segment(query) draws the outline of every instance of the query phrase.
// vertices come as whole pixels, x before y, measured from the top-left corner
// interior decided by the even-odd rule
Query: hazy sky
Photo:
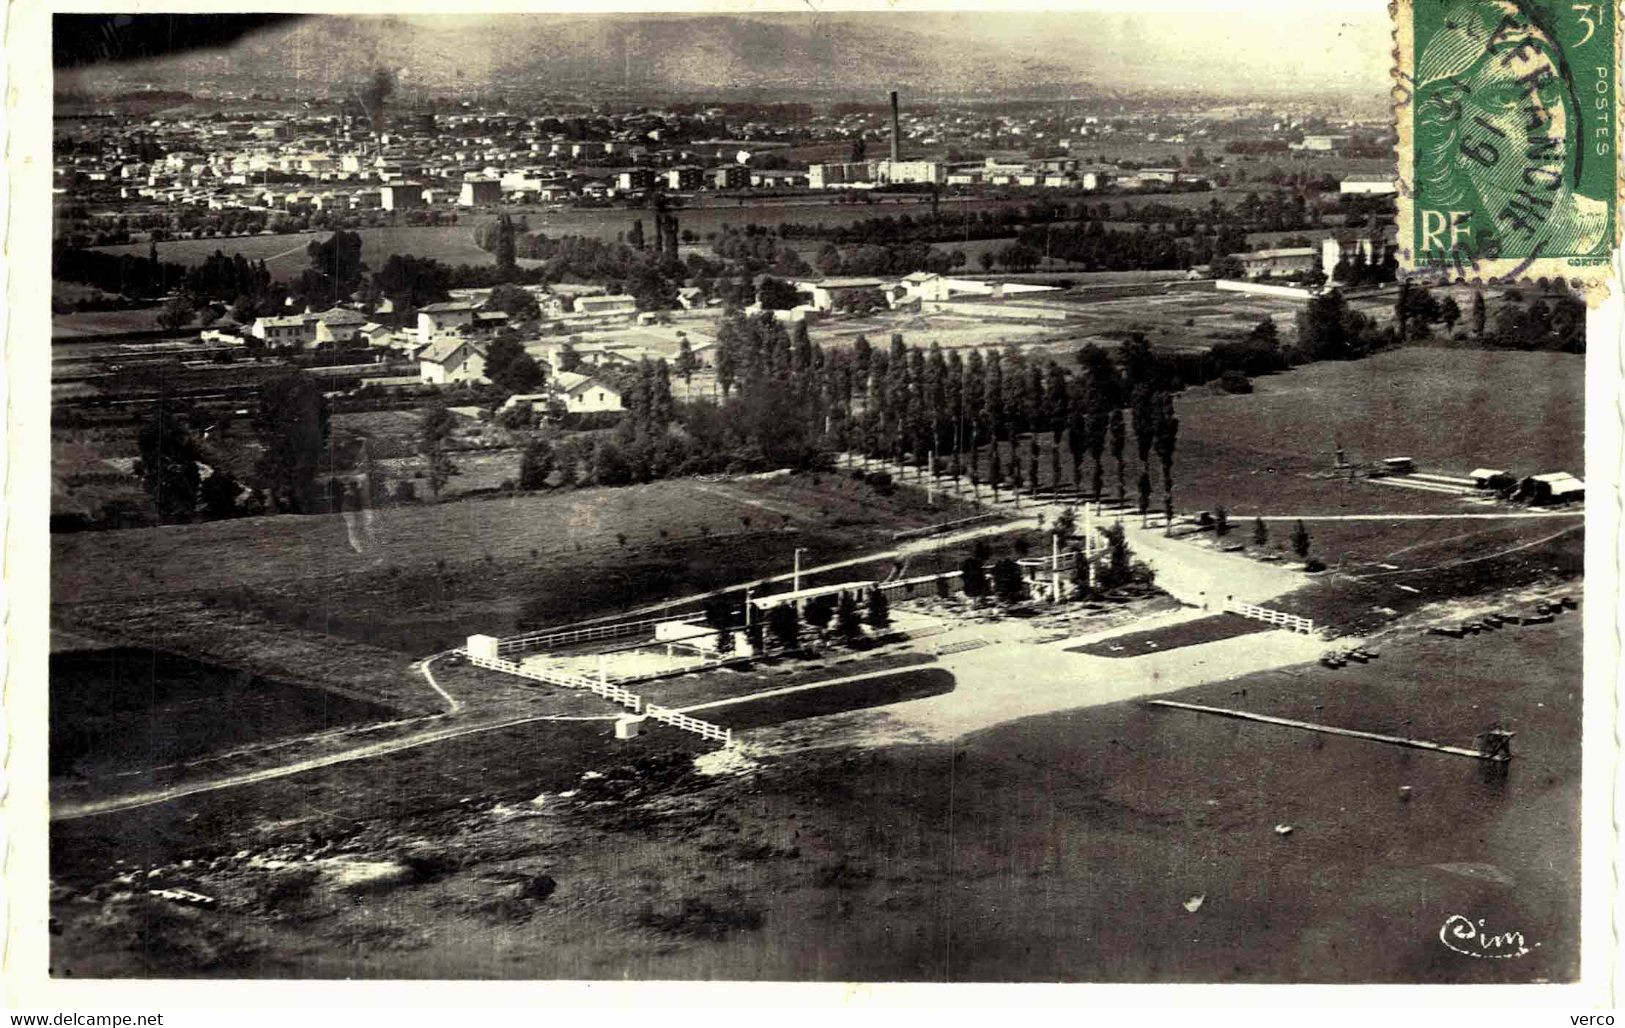
[[[393,17],[319,18],[254,34],[235,47],[235,71],[272,61],[313,79],[356,74],[351,64],[381,63],[424,83],[496,83],[515,74],[617,76],[625,61],[641,86],[746,88],[794,79],[834,85],[894,79],[932,91],[998,91],[1032,82],[1187,88],[1217,93],[1346,91],[1380,96],[1385,91],[1390,63],[1391,32],[1385,0],[1344,3],[1246,4],[1189,0],[1182,5],[1105,2],[1048,5],[1039,10],[897,5],[887,10],[820,9],[756,3],[735,17],[725,4],[681,14],[682,4],[653,13],[399,14]]]

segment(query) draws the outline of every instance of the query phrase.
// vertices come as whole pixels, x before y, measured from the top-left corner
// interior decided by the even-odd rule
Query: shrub
[[[1026,598],[1027,592],[1026,583],[1016,562],[1009,559],[1002,559],[993,566],[993,587],[995,595],[1001,600],[1007,602],[1015,602]]]
[[[1226,393],[1233,394],[1246,394],[1254,392],[1253,387],[1245,372],[1235,369],[1228,369],[1221,374],[1219,381],[1220,388]]]
[[[308,866],[297,866],[277,870],[257,885],[254,890],[256,906],[268,912],[276,912],[300,903],[308,897],[321,874],[316,868]]]
[[[445,851],[429,847],[420,846],[411,849],[401,855],[400,862],[407,870],[414,880],[421,883],[436,880],[458,869],[460,863],[456,857]]]

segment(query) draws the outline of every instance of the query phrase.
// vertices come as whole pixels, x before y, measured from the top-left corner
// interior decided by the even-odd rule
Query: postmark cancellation
[[[1544,2],[1537,0],[1399,0],[1393,7],[1397,64],[1394,87],[1399,146],[1398,247],[1403,268],[1448,279],[1489,282],[1565,279],[1595,297],[1603,295],[1620,233],[1619,13],[1615,0]]]

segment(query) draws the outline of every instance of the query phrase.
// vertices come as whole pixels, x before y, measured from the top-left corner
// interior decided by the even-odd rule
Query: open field
[[[1479,466],[1505,467],[1517,474],[1583,469],[1584,358],[1568,354],[1407,348],[1350,363],[1324,362],[1256,381],[1257,393],[1246,397],[1196,396],[1180,400],[1181,431],[1203,439],[1272,440],[1272,449],[1297,457],[1329,457],[1339,440],[1356,463],[1398,455],[1413,456],[1420,469],[1459,476]],[[1495,426],[1483,432],[1470,430],[1476,426]]]
[[[1487,778],[1473,760],[1123,703],[1023,720],[944,744],[781,753],[742,777],[701,778],[662,757],[687,740],[658,728],[630,745],[609,741],[609,723],[532,725],[389,758],[115,815],[53,825],[57,969],[74,975],[169,974],[359,977],[592,977],[951,981],[1563,981],[1578,973],[1579,620],[1463,641],[1409,637],[1385,640],[1374,665],[1276,672],[1184,690],[1176,699],[1460,744],[1494,721],[1519,733],[1508,776]],[[1520,961],[1469,960],[1439,946],[1444,919],[1463,912],[1542,944]],[[155,867],[155,880],[218,896],[219,907],[203,914],[118,899],[114,873]],[[163,926],[158,945],[127,944],[131,925],[146,917]],[[358,870],[376,871],[361,906],[352,903]],[[297,882],[274,864],[311,856]],[[544,899],[525,891],[543,873],[556,888]]]
[[[1392,456],[1412,456],[1420,471],[1459,476],[1483,466],[1504,467],[1520,475],[1583,468],[1583,357],[1562,354],[1407,348],[1352,362],[1322,362],[1254,380],[1253,394],[1229,395],[1201,389],[1189,390],[1175,398],[1180,423],[1173,493],[1179,510],[1227,508],[1240,536],[1253,516],[1328,515],[1360,513],[1463,513],[1487,511],[1450,496],[1331,478],[1336,446],[1342,444],[1350,461],[1360,465]],[[1130,502],[1140,467],[1131,428],[1124,455]],[[1049,435],[1040,435],[1039,482],[1049,487]],[[1161,503],[1161,468],[1152,454],[1153,507]],[[1116,493],[1116,468],[1108,453],[1105,459],[1106,494]],[[1495,425],[1494,433],[1442,430],[1438,425]],[[1063,451],[1062,483],[1071,486],[1070,454]],[[979,465],[985,478],[991,449],[982,447]],[[1019,447],[1024,476],[1029,448],[1025,437]],[[1011,467],[1010,446],[1002,445],[1005,474]],[[1083,462],[1085,484],[1093,465]]]
[[[924,496],[903,489],[888,498],[842,475],[819,478],[721,482],[671,481],[621,489],[574,490],[456,503],[393,507],[339,515],[258,518],[113,533],[83,533],[53,537],[53,601],[76,606],[200,596],[219,605],[419,655],[459,643],[473,631],[497,633],[618,611],[631,603],[715,588],[767,571],[788,571],[793,549],[804,546],[825,561],[890,544],[891,531],[952,517],[952,504],[927,505]]]
[[[244,741],[257,741],[383,718],[391,712],[387,708],[153,651],[117,648],[56,655],[50,669],[52,734],[49,746],[54,774],[105,774],[111,771],[144,769],[165,761],[179,761]]]
[[[475,245],[473,232],[480,219],[469,216],[456,225],[371,227],[356,229],[363,240],[363,260],[376,270],[393,253],[434,259],[451,265],[464,264],[483,265],[493,263],[493,256]],[[273,277],[284,280],[294,277],[309,264],[305,250],[310,242],[325,239],[331,233],[320,231],[283,235],[267,235],[163,241],[156,244],[161,261],[196,265],[218,250],[229,256],[239,253],[251,261],[264,260]],[[94,248],[112,254],[128,253],[144,256],[149,252],[147,242]]]
[[[152,331],[158,328],[157,318],[161,310],[159,306],[106,311],[87,311],[68,314],[53,314],[51,318],[52,339],[78,339],[132,332]]]
[[[984,348],[1013,344],[1027,346],[1077,336],[1078,329],[1069,323],[1050,321],[1000,321],[981,316],[959,315],[949,313],[917,314],[911,312],[887,313],[862,318],[842,318],[819,321],[809,328],[809,337],[825,348],[849,347],[860,334],[866,336],[872,345],[884,346],[893,332],[901,332],[909,345],[927,346],[936,342],[944,348]]]
[[[873,196],[852,203],[825,195],[793,199],[759,199],[740,197],[688,206],[677,210],[680,226],[703,237],[729,226],[741,228],[749,223],[774,229],[781,223],[836,226],[884,216],[930,216],[930,198],[922,195]],[[488,264],[494,258],[474,245],[472,230],[495,215],[459,212],[459,224],[446,226],[392,226],[361,229],[364,260],[378,267],[391,253],[410,254],[454,264]],[[229,256],[239,252],[252,261],[265,260],[273,276],[285,279],[306,265],[304,248],[311,240],[326,238],[325,231],[293,234],[174,240],[157,243],[161,260],[197,264],[218,249]],[[648,217],[645,210],[625,208],[584,208],[559,210],[512,208],[528,220],[529,230],[555,237],[577,235],[610,240],[629,230],[633,219]],[[1191,208],[1204,207],[1215,198],[1229,204],[1245,195],[1245,190],[1220,192],[1120,194],[1096,197],[1065,194],[1065,201],[1106,202],[1120,208],[1152,203]],[[939,203],[942,211],[1018,209],[1048,197],[996,198],[944,196]],[[95,247],[103,252],[147,255],[147,242]],[[955,244],[946,242],[934,244],[949,249]]]

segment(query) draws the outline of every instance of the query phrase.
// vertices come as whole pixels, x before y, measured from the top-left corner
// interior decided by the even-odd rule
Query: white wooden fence
[[[644,709],[645,716],[700,735],[705,738],[721,742],[725,745],[732,745],[732,730],[681,713],[672,709],[649,704]]]
[[[1223,609],[1228,612],[1263,621],[1305,634],[1312,634],[1315,628],[1312,620],[1299,616],[1258,606],[1227,600]]]
[[[528,667],[512,661],[500,658],[494,659],[471,655],[470,662],[476,666],[567,688],[585,690],[627,707],[635,713],[640,711],[642,704],[641,697],[624,688],[609,682],[584,676],[574,675],[545,667],[532,666]]]
[[[571,675],[545,668],[527,667],[507,659],[470,656],[470,662],[475,666],[564,687],[586,690],[626,707],[633,712],[699,735],[703,738],[721,742],[726,746],[732,746],[732,730],[650,703],[646,705],[639,695],[611,683],[582,676]]]
[[[937,534],[944,534],[966,526],[996,520],[1001,520],[1004,516],[995,512],[990,512],[917,528],[894,531],[893,541],[926,537]]]
[[[504,638],[498,644],[499,653],[525,652],[581,642],[621,637],[643,633],[658,623],[673,620],[683,620],[680,616],[672,616],[563,629],[550,629]]]

